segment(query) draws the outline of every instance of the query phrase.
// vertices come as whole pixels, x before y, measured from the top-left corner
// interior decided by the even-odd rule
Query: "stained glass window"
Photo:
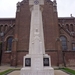
[[[67,40],[65,36],[61,36],[60,38],[61,40],[62,48],[63,50],[67,50]]]
[[[12,39],[14,38],[10,37],[7,39],[7,49],[5,50],[10,51],[12,50]]]

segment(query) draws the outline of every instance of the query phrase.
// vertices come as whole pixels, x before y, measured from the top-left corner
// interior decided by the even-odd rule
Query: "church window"
[[[0,27],[0,33],[1,31],[1,25]]]
[[[69,26],[70,25],[66,24],[66,29],[69,30]]]
[[[5,25],[4,27],[4,31],[7,31],[7,27],[9,26]]]
[[[73,26],[73,24],[71,24],[70,26],[72,33],[74,31]]]
[[[0,32],[4,31],[3,30],[3,25],[0,25]]]
[[[60,37],[62,46],[62,50],[67,50],[67,38],[64,36],[62,36]]]
[[[12,37],[8,37],[7,40],[7,44],[6,49],[7,51],[11,51],[12,49],[12,42],[13,38]]]
[[[72,50],[74,50],[75,52],[75,43],[73,43],[72,46]]]

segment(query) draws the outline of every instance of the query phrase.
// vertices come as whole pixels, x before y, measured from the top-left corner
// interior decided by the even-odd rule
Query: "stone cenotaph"
[[[23,68],[21,70],[21,75],[54,75],[54,70],[51,66],[51,60],[49,55],[45,54],[44,38],[43,26],[42,15],[43,7],[42,7],[44,4],[44,0],[29,0],[30,9],[31,13],[31,21],[30,30],[30,34],[29,49],[29,55],[28,53],[25,57],[24,55],[23,66]]]

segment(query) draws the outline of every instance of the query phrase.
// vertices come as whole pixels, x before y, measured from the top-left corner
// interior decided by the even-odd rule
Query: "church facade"
[[[51,56],[51,64],[54,66],[75,66],[75,17],[58,17],[57,6],[56,0],[53,1],[49,0],[44,0],[44,6],[41,6],[40,10],[42,10],[43,27],[44,31],[43,30],[44,34],[45,50],[45,51],[47,54]],[[31,11],[30,7],[31,7],[33,6],[29,6],[29,0],[24,0],[22,1],[17,3],[16,17],[14,18],[0,18],[0,65],[7,65],[7,64],[11,66],[15,66],[22,65],[23,63],[23,56],[24,56],[28,53],[29,49],[29,43],[30,31],[31,15]]]

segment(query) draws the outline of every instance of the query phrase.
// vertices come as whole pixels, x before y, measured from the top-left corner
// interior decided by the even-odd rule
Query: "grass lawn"
[[[67,68],[62,68],[60,69],[68,73],[75,75],[75,70],[74,70]]]
[[[8,69],[8,70],[1,72],[0,71],[0,75],[3,75],[8,73],[14,70],[12,69]]]
[[[8,69],[8,70],[1,72],[0,71],[0,75],[5,75],[15,70],[21,70],[19,69]]]

